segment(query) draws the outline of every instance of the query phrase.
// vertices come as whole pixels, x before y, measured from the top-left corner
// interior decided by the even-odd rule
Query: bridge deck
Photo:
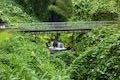
[[[8,26],[10,26],[10,27],[2,29],[2,30],[6,30],[6,29],[15,31],[28,32],[65,32],[76,31],[80,32],[83,31],[88,31],[94,28],[102,26],[107,26],[119,23],[116,21],[82,21],[80,22],[48,22],[34,23],[16,23]]]

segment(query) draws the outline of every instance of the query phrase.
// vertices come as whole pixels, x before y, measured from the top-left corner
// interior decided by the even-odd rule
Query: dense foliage
[[[1,0],[0,3],[0,19],[2,19],[2,20],[10,23],[17,22],[34,22],[39,20],[40,21],[66,21],[71,20],[69,21],[88,20],[116,20],[118,19],[119,11],[119,0],[109,0],[111,1],[105,0],[104,1],[98,0],[64,0],[30,0]]]
[[[86,79],[93,80],[102,80],[100,79],[109,80],[119,80],[120,78],[119,74],[120,70],[119,68],[120,66],[120,61],[119,63],[120,57],[120,29],[118,26],[114,25],[112,26],[108,26],[101,29],[100,30],[101,26],[97,29],[95,29],[87,34],[81,34],[80,36],[76,37],[76,42],[75,40],[74,48],[76,49],[76,53],[74,52],[68,51],[62,52],[64,53],[59,52],[55,54],[50,54],[50,53],[47,49],[45,43],[47,39],[45,40],[40,37],[34,36],[35,35],[32,36],[28,34],[24,35],[22,34],[18,34],[12,35],[12,37],[8,39],[3,40],[0,45],[0,79],[3,80],[15,79],[36,80],[72,80],[70,79],[77,80],[82,80]]]
[[[25,11],[21,8],[22,7],[17,4],[12,0],[0,0],[0,19],[1,19],[6,22],[10,24],[12,23],[21,22],[35,22],[38,20],[36,18],[32,16],[32,17],[25,12],[23,12]]]
[[[17,34],[12,37],[12,39],[6,41],[1,43],[0,48],[0,80],[62,80],[71,80],[69,79],[69,75],[70,74],[66,73],[66,70],[64,65],[65,63],[63,62],[62,64],[58,57],[54,59],[51,57],[49,52],[45,46],[40,40],[36,40],[34,36],[26,35],[21,35]]]
[[[37,17],[40,21],[47,21],[48,19],[48,6],[50,3],[50,1],[48,0],[43,0],[45,1],[41,0],[13,0],[18,4],[19,4],[26,13],[32,16],[33,15]]]
[[[72,9],[72,3],[71,0],[55,0],[54,2],[52,2],[53,4],[50,5],[48,9],[49,9],[50,15],[53,15],[53,17],[56,17],[55,19],[55,21],[57,21],[56,19],[59,19],[58,21],[67,21],[67,19],[69,19],[72,15],[73,12],[72,12],[73,9]],[[56,16],[57,16],[57,17]]]
[[[25,11],[29,14],[33,13],[34,14],[35,14],[37,18],[41,21],[53,21],[49,19],[51,19],[51,15],[55,17],[56,17],[56,22],[59,17],[59,20],[57,21],[64,21],[66,20],[71,16],[72,12],[72,4],[71,0],[43,0],[45,1],[41,0],[15,0],[18,4],[22,5]]]
[[[51,34],[46,34],[34,35],[22,33],[8,32],[10,31],[4,32],[0,31],[0,80],[120,80],[120,25],[115,24],[117,25],[105,26],[100,26],[87,33],[70,33],[72,34],[64,33],[60,34],[59,38],[58,40],[64,43],[66,48],[69,50],[61,52],[56,52],[55,54],[51,54],[46,44],[48,42],[51,40],[55,39],[56,34],[55,33]],[[80,20],[87,21],[97,21],[102,20],[111,21],[120,19],[120,11],[119,7],[120,3],[120,0],[0,0],[0,17],[3,21],[13,25],[15,22],[15,24],[19,22],[26,23],[38,22],[43,21],[82,21]]]
[[[94,21],[99,20],[97,21],[102,20],[110,20],[114,21],[112,20],[117,20],[118,16],[118,8],[119,10],[118,5],[118,1],[116,0],[71,0],[73,1],[74,11],[74,16],[71,18],[74,20],[88,20],[86,21],[91,20],[96,20]]]
[[[74,62],[73,62],[71,74],[71,78],[75,80],[107,80],[119,80],[120,78],[120,61],[120,29],[118,26],[113,28],[113,26],[105,27],[101,29],[99,28],[94,30],[87,35],[83,36],[79,41],[76,46],[77,46],[77,50],[80,55],[78,58],[76,58]]]

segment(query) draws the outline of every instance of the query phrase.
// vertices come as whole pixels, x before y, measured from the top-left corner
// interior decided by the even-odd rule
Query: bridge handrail
[[[81,21],[77,22],[47,22],[33,23],[16,23],[10,26],[13,28],[17,28],[25,30],[57,30],[72,29],[90,29],[96,27],[105,25],[118,24],[118,22],[116,21]]]

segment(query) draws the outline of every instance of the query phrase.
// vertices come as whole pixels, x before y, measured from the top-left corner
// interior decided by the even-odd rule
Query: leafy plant
[[[74,8],[74,15],[71,20],[77,21],[78,19],[78,21],[81,20],[87,21],[94,20],[98,20],[98,21],[102,19],[103,20],[111,20],[111,17],[113,20],[117,20],[118,18],[118,4],[117,6],[118,1],[116,0],[108,0],[110,1],[104,0],[105,1],[99,0],[91,0],[93,1],[89,0],[72,0]],[[100,14],[99,13],[103,12],[104,13]],[[94,17],[95,13],[97,15]],[[112,16],[117,16],[115,18]],[[98,19],[95,19],[93,18],[97,18]]]
[[[29,34],[23,35],[25,34],[15,34],[10,40],[2,42],[0,48],[0,79],[3,80],[13,80],[15,79],[20,80],[24,79],[25,80],[60,80],[58,79],[66,80],[70,80],[69,75],[64,67],[59,68],[56,66],[60,64],[58,64],[51,62],[50,54],[45,45],[42,41],[38,40],[36,40],[34,36],[30,36]],[[57,59],[56,62],[58,63]]]
[[[29,15],[25,12],[24,11],[21,7],[22,6],[20,6],[13,1],[15,0],[1,0],[0,3],[0,19],[4,20],[3,21],[8,23],[9,24],[17,23],[22,22],[37,22],[38,20],[34,17]]]
[[[120,70],[119,68],[120,66],[119,58],[120,54],[120,49],[119,51],[120,45],[119,47],[120,43],[120,32],[119,27],[110,27],[108,28],[103,28],[100,30],[99,28],[94,30],[83,38],[84,42],[82,41],[81,40],[78,44],[79,48],[78,48],[80,55],[78,58],[77,57],[73,63],[73,65],[71,71],[71,78],[75,80],[81,80],[85,79],[94,80],[102,80],[100,79],[109,80],[119,80],[120,78],[119,74]]]

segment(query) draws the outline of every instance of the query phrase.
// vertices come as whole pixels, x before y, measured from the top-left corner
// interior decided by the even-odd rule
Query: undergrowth
[[[77,44],[78,52],[81,55],[73,61],[71,72],[71,78],[75,80],[119,80],[120,78],[120,61],[119,63],[120,57],[120,28],[117,26],[106,26],[108,27],[100,28],[94,30],[88,34],[82,37],[83,38],[79,40]]]
[[[37,40],[36,41],[34,37],[27,34],[27,35],[16,34],[9,40],[2,42],[0,48],[0,79],[3,80],[70,80],[69,77],[69,75],[66,70],[64,66],[63,67],[64,63],[62,64],[59,60],[55,59],[53,62],[50,54],[45,45],[42,41]],[[61,63],[61,65],[57,64],[60,63]]]

